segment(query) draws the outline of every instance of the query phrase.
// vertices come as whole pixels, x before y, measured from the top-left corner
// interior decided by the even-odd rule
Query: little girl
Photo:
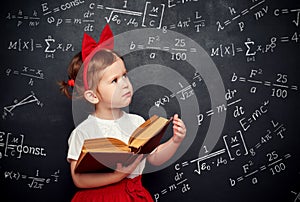
[[[128,142],[130,136],[135,129],[145,121],[141,116],[128,113],[120,109],[129,105],[132,99],[133,91],[132,86],[127,76],[127,72],[123,61],[114,51],[101,48],[92,56],[87,66],[87,71],[83,75],[83,82],[85,85],[82,91],[83,97],[89,102],[95,106],[95,111],[91,114],[73,130],[69,138],[69,148],[67,158],[70,163],[70,168],[73,181],[76,186],[82,189],[73,196],[72,201],[103,201],[107,202],[122,201],[153,201],[151,195],[143,186],[141,182],[141,175],[145,166],[146,161],[153,165],[161,165],[173,156],[186,134],[186,129],[184,124],[177,114],[173,116],[173,136],[167,141],[159,146],[150,154],[142,160],[143,156],[141,155],[130,165],[124,166],[120,163],[117,164],[114,172],[108,173],[75,173],[74,170],[85,139],[104,137],[112,137],[120,139],[124,142]],[[77,66],[80,64],[80,54],[77,54],[70,64],[68,70],[70,81],[61,83],[61,91],[65,93],[68,97],[71,97],[67,88],[69,86],[73,87],[75,78],[79,69]]]

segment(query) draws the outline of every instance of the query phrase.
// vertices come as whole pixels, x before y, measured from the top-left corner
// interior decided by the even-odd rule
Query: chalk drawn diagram
[[[30,92],[32,93],[20,101],[16,99],[14,100],[14,104],[7,106],[6,106],[3,108],[4,110],[2,117],[4,120],[9,113],[12,117],[14,115],[13,111],[17,108],[22,106],[27,105],[31,103],[36,103],[38,106],[43,107],[43,103],[37,98],[33,92]]]

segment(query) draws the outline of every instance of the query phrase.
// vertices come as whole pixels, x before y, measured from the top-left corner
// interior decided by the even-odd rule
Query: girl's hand
[[[178,116],[178,114],[175,114],[173,118],[173,142],[175,143],[179,143],[183,140],[186,135],[186,128],[184,123]]]
[[[117,163],[117,167],[114,173],[119,174],[121,176],[121,180],[122,179],[126,177],[134,171],[141,161],[143,157],[143,154],[142,154],[138,156],[133,163],[127,166],[123,166],[121,163]]]

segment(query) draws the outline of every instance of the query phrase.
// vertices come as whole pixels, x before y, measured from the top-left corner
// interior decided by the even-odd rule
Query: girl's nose
[[[128,78],[122,78],[120,83],[122,88],[127,88],[129,84],[129,82]]]

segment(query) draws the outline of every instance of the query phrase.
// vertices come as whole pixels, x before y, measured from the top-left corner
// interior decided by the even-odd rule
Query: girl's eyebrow
[[[119,76],[116,74],[114,74],[108,77],[109,82],[111,80],[113,80]]]
[[[108,78],[109,80],[113,80],[118,77],[120,76],[124,76],[122,75],[127,74],[127,71],[126,68],[124,72],[123,70],[119,76],[119,73],[115,73],[109,76]]]

